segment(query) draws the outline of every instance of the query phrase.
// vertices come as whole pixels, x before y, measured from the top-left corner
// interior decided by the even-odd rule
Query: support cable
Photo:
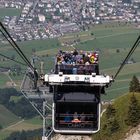
[[[134,52],[136,48],[137,48],[140,43],[140,35],[139,35],[136,41],[129,52],[124,60],[116,73],[113,79],[115,80],[118,75],[126,63]]]
[[[13,44],[7,37],[1,29],[0,30],[0,31],[5,38],[16,51],[19,55],[26,63],[27,65],[25,66],[29,66],[28,65],[26,61],[22,55],[18,52],[17,48],[15,48],[15,46]]]
[[[9,38],[10,38],[10,40],[7,38],[7,36],[2,32],[2,30],[0,30],[1,32],[7,40],[18,53],[27,64],[34,71],[35,68],[31,64],[23,52],[21,50],[17,44],[16,43],[13,39],[5,27],[3,26],[3,24],[0,22],[0,25],[7,35],[8,35]],[[10,41],[10,40],[12,40]],[[11,41],[12,41],[12,42]]]
[[[27,66],[27,65],[19,61],[13,59],[0,53],[0,56],[4,57],[10,60],[20,64],[26,66]]]
[[[19,61],[13,59],[7,56],[0,53],[0,56],[4,57],[10,60],[22,65],[27,66],[26,64]],[[48,70],[44,68],[43,70]],[[23,69],[21,70],[25,70],[27,69]]]

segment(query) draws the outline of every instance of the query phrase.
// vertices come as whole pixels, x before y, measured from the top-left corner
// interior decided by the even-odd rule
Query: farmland
[[[46,73],[52,69],[53,67],[55,54],[56,54],[58,50],[73,50],[73,47],[77,48],[79,50],[99,50],[100,54],[100,72],[103,73],[107,74],[114,75],[120,65],[122,61],[129,51],[131,46],[133,45],[137,37],[140,33],[140,30],[133,25],[121,23],[122,24],[115,23],[111,23],[109,24],[103,24],[99,25],[91,26],[89,31],[84,31],[77,33],[68,34],[61,37],[57,39],[37,40],[32,41],[18,42],[18,44],[22,50],[26,55],[29,59],[33,56],[38,56],[40,60],[45,62],[45,65],[44,70]],[[129,87],[129,83],[131,79],[134,74],[139,77],[140,75],[139,68],[140,70],[140,48],[138,47],[131,58],[133,58],[134,59],[136,63],[131,64],[127,64],[124,68],[111,87],[107,90],[107,96],[103,96],[103,99],[108,100],[115,98],[120,95],[127,92]],[[6,55],[11,57],[14,55],[15,59],[19,61],[23,62],[21,59],[9,44],[5,44],[1,43],[0,50],[2,53]],[[11,75],[12,79],[20,85],[20,81],[22,78],[25,71],[26,67],[21,65],[22,70],[23,74],[16,76]],[[0,62],[0,66],[11,66],[15,65],[15,63],[8,60]],[[79,38],[79,43],[73,45],[75,46],[72,47],[68,47],[64,45],[61,45],[67,42],[73,42],[74,40],[78,40]],[[37,62],[39,66],[40,61],[35,61]],[[1,86],[4,84],[2,82]]]
[[[2,129],[0,131],[0,140],[2,140],[10,135],[12,132],[26,130],[24,131],[31,130],[37,129],[42,127],[42,121],[40,117],[38,116],[31,119],[25,120],[18,117],[12,113],[2,105],[0,105],[0,124],[2,127]]]
[[[3,127],[7,127],[7,126],[17,122],[20,120],[17,116],[8,111],[3,105],[0,105],[0,113],[1,111],[0,116],[0,123]],[[10,115],[10,119],[9,117]]]
[[[0,140],[2,140],[10,135],[12,132],[25,130],[25,131],[38,129],[42,127],[42,119],[38,116],[34,117],[30,119],[22,119],[22,118],[17,116],[7,109],[4,105],[0,105],[0,125],[2,128],[0,131]],[[11,96],[11,99],[9,100],[16,102],[19,100],[20,100],[21,96],[17,97],[18,96]],[[18,98],[15,98],[16,97]]]

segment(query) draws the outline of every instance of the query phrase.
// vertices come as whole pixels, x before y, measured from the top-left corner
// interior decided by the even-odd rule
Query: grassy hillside
[[[114,75],[118,68],[119,68],[120,64],[127,54],[129,52],[130,48],[134,43],[137,37],[140,33],[140,30],[133,26],[133,25],[121,23],[120,25],[117,23],[107,23],[109,24],[104,24],[100,25],[92,26],[89,31],[82,32],[69,34],[66,35],[57,39],[38,40],[19,42],[18,43],[22,50],[26,55],[29,59],[30,59],[33,53],[33,50],[35,50],[35,54],[42,60],[45,62],[44,72],[46,73],[52,69],[54,65],[54,61],[55,55],[60,49],[63,50],[71,50],[74,48],[70,47],[61,46],[61,43],[65,43],[64,42],[73,40],[80,39],[80,44],[73,46],[80,50],[96,50],[96,49],[100,50],[100,69],[101,73],[109,74],[110,75]],[[134,74],[138,77],[140,77],[140,70],[139,72],[140,66],[140,48],[138,47],[134,53],[132,57],[136,62],[137,63],[126,65],[123,70],[117,78],[114,84],[108,89],[107,90],[107,96],[103,96],[103,100],[110,100],[119,96],[126,92],[128,92],[129,83],[131,79]],[[13,56],[14,55],[16,60],[23,62],[21,59],[9,44],[1,44],[0,47],[0,51],[4,54],[9,56]],[[11,77],[19,87],[20,83],[20,82],[23,77],[23,73],[19,76],[11,76]],[[13,66],[17,63],[12,62],[8,60],[9,61],[0,62],[0,66]],[[21,65],[22,71],[24,74],[26,67]],[[38,63],[37,67],[38,67],[40,62],[39,61],[35,63]],[[119,53],[116,52],[117,49],[119,49]],[[0,86],[4,86],[3,82]],[[93,33],[93,35],[90,34]]]
[[[31,120],[27,121],[29,120],[27,120],[17,123],[14,125],[7,127],[7,128],[0,131],[0,140],[4,140],[3,139],[8,137],[11,133],[24,130],[26,131],[30,130],[34,130],[37,129],[42,128],[41,119],[39,124],[39,120],[38,119],[38,123],[35,124],[35,122]],[[36,120],[36,118],[34,119],[33,117],[33,120]]]
[[[4,127],[2,128],[9,126],[7,125],[11,125],[19,121],[20,119],[15,115],[8,110],[2,105],[0,105],[0,124]]]
[[[105,125],[107,121],[105,116],[105,112],[103,115],[101,119],[101,129],[97,134],[93,135],[94,140],[123,140],[123,139],[125,135],[130,129],[132,127],[130,127],[125,124],[125,120],[127,115],[129,103],[130,101],[130,97],[134,94],[130,93],[127,93],[127,94],[116,99],[113,103],[114,106],[116,110],[116,113],[117,119],[119,123],[120,127],[119,131],[110,135],[107,135],[105,132],[105,130],[103,130],[103,126]],[[133,95],[135,95],[137,100],[138,100],[140,106],[140,93],[136,93]]]
[[[0,74],[0,87],[4,88],[6,86],[6,82],[10,80],[9,79],[5,74],[1,73]]]

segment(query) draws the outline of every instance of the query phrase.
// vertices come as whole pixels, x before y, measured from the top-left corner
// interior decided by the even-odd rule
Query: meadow
[[[0,8],[0,19],[4,17],[5,16],[19,16],[21,12],[21,10],[20,9],[10,8]]]
[[[18,44],[29,60],[35,56],[39,58],[36,61],[37,66],[39,69],[40,61],[44,61],[44,72],[47,73],[52,69],[53,69],[55,56],[59,49],[60,50],[73,50],[73,47],[74,47],[78,50],[86,50],[91,51],[98,50],[100,58],[99,62],[100,68],[100,73],[108,74],[110,75],[114,75],[127,54],[137,38],[140,33],[140,30],[133,25],[129,24],[121,23],[122,24],[115,23],[112,23],[108,24],[104,24],[93,26],[91,26],[89,31],[84,31],[77,33],[67,34],[57,39],[37,40],[30,41],[18,42]],[[112,86],[107,89],[107,95],[103,96],[103,100],[110,100],[117,97],[122,94],[128,92],[129,87],[129,83],[132,78],[133,75],[140,76],[140,70],[139,72],[140,66],[140,48],[138,47],[133,54],[131,58],[131,59],[135,60],[136,63],[130,64],[125,65],[124,69],[121,72]],[[0,52],[10,57],[15,56],[15,59],[19,61],[24,63],[23,61],[14,49],[8,44],[2,44],[1,42],[0,48]],[[26,67],[21,65],[22,70],[22,74],[18,76],[11,76],[14,81],[17,82],[17,85],[20,85],[20,81],[22,78],[25,72]],[[80,42],[74,46],[69,46],[69,47],[60,45],[65,43],[66,42],[77,40],[78,39],[80,39]],[[9,60],[0,63],[0,66],[12,66],[17,64]],[[2,83],[1,86],[3,85]]]
[[[2,105],[0,105],[0,124],[2,127],[2,129],[0,131],[0,140],[2,140],[10,135],[12,132],[25,130],[25,131],[38,129],[41,128],[42,128],[42,121],[41,117],[37,116],[31,119],[26,120],[22,119],[19,117],[15,115],[7,109]]]

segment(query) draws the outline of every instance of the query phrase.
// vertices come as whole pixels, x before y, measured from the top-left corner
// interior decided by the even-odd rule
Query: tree
[[[134,75],[131,82],[130,83],[129,91],[132,92],[140,92],[140,85],[139,81],[135,75]]]
[[[106,110],[106,118],[109,118],[114,116],[116,112],[116,111],[112,104],[109,104]]]
[[[109,135],[119,130],[120,126],[118,121],[117,120],[115,114],[116,116],[116,110],[113,105],[109,104],[106,110],[106,116],[107,122],[104,124],[103,129],[104,129],[106,134]]]
[[[4,140],[41,140],[41,133],[42,129],[36,129],[38,130],[29,131],[15,132],[14,132],[11,134],[9,134],[11,135]]]
[[[140,120],[140,108],[138,104],[138,102],[135,97],[134,94],[130,99],[129,108],[127,114],[126,120],[125,121],[127,125],[133,126],[137,126],[139,124]]]
[[[120,126],[116,118],[114,117],[110,118],[107,122],[107,133],[110,134],[111,134],[117,131],[120,127]]]

